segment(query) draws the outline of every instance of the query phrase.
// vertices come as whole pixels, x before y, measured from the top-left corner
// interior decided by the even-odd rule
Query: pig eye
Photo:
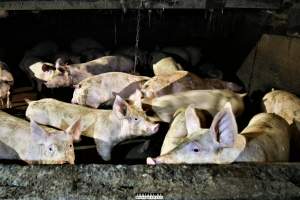
[[[52,147],[50,147],[48,148],[51,153],[53,151]]]
[[[139,118],[134,118],[135,121],[139,120],[137,119]]]
[[[81,84],[78,84],[78,88],[81,88]]]
[[[74,146],[71,144],[68,146],[71,148]]]
[[[199,149],[198,148],[194,148],[193,151],[195,152],[199,152]]]

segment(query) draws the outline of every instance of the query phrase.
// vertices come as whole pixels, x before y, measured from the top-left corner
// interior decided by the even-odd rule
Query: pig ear
[[[43,64],[42,67],[42,71],[45,72],[49,71],[54,69],[54,70],[56,69],[52,66],[48,64]]]
[[[185,113],[186,129],[187,127],[188,136],[200,129],[201,127],[200,121],[196,113],[195,109],[193,105],[189,105],[186,110]]]
[[[122,99],[119,95],[116,95],[116,96],[113,106],[113,112],[115,112],[115,114],[116,114],[118,118],[124,118],[126,116],[127,108],[128,105],[126,101]]]
[[[142,99],[141,101],[142,97],[142,94],[140,90],[138,89],[137,89],[134,94],[132,94],[129,98],[129,100],[131,100],[137,108],[143,109],[142,108]]]
[[[228,101],[228,103],[226,103],[224,107],[214,118],[211,126],[210,131],[214,139],[220,146],[221,147],[231,147],[234,145],[235,139],[238,133],[237,126],[237,125],[234,114],[233,114],[231,105]]]
[[[35,140],[38,144],[42,144],[45,143],[48,135],[47,132],[42,129],[35,121],[31,120],[30,123],[31,132],[34,142]]]
[[[66,129],[66,132],[71,135],[74,141],[78,141],[80,140],[81,130],[81,118],[80,118],[77,120],[70,126]]]
[[[62,60],[61,58],[58,58],[55,63],[55,68],[58,69],[60,68],[60,64]]]

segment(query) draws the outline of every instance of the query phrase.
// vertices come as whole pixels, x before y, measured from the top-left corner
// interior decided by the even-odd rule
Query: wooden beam
[[[19,0],[0,0],[0,10],[60,10],[83,9],[136,9],[140,8],[153,9],[196,9],[219,8],[246,8],[269,9],[276,9],[280,8],[281,0],[89,0],[85,1],[81,0],[40,0],[27,0],[23,1]]]

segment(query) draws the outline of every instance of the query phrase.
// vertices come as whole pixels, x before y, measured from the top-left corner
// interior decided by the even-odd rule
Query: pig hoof
[[[150,157],[148,157],[146,161],[148,165],[155,165],[156,164],[154,160],[155,159],[153,159]]]

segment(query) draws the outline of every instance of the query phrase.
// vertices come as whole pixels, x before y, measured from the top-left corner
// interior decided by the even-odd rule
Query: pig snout
[[[157,132],[159,129],[159,124],[153,124],[155,125],[152,124],[150,125],[146,128],[147,133],[153,134]]]
[[[166,159],[165,161],[161,156],[159,157],[154,158],[148,157],[146,161],[147,165],[155,165],[159,164],[168,163]]]
[[[156,163],[156,162],[153,158],[149,157],[148,157],[146,161],[147,165],[155,165]]]

